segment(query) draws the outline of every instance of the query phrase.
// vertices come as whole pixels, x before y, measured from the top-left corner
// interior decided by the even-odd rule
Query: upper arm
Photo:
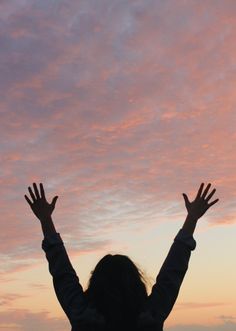
[[[53,283],[56,295],[64,311],[70,320],[72,320],[74,316],[78,315],[84,307],[84,295],[83,290],[75,271],[72,266],[64,246],[63,243],[51,247],[46,253],[46,256],[49,263],[49,270],[53,278]]]
[[[156,282],[152,289],[151,293],[148,299],[148,306],[154,316],[159,319],[163,322],[167,318],[173,307],[178,295],[180,287],[188,267],[188,262],[190,257],[191,251],[186,245],[180,242],[175,241],[172,245],[156,279]]]

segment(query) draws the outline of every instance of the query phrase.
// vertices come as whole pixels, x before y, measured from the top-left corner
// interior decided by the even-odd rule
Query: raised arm
[[[47,202],[44,191],[43,184],[40,183],[40,193],[35,183],[33,183],[34,193],[30,187],[28,187],[32,202],[26,194],[25,199],[29,204],[33,212],[40,222],[44,236],[42,247],[44,249],[49,265],[49,270],[53,278],[53,284],[58,299],[62,307],[72,324],[74,319],[75,320],[83,308],[84,301],[83,290],[75,271],[72,266],[59,233],[57,233],[52,219],[52,215],[58,196],[53,197],[51,204]]]
[[[215,192],[215,188],[207,197],[207,194],[210,188],[211,184],[208,184],[205,190],[203,191],[204,184],[202,183],[194,200],[190,202],[186,194],[183,194],[187,211],[187,216],[183,226],[175,238],[174,243],[173,243],[157,277],[156,282],[149,297],[148,307],[157,321],[162,325],[170,313],[177,298],[183,279],[188,268],[188,264],[191,253],[191,250],[195,250],[196,243],[192,236],[194,232],[198,219],[205,214],[206,211],[219,200],[217,199],[210,203],[209,201]]]

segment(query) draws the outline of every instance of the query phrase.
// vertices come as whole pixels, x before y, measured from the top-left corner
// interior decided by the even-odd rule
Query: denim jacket
[[[89,331],[106,330],[106,323],[103,316],[98,313],[94,307],[87,307],[85,304],[83,288],[75,271],[72,266],[59,233],[46,238],[42,242],[42,248],[45,252],[49,265],[50,274],[52,275],[55,292],[61,306],[68,318],[72,327],[71,331],[77,331],[84,330]],[[171,311],[177,298],[181,285],[188,267],[191,251],[195,249],[196,245],[195,240],[181,229],[176,236],[165,260],[156,278],[156,281],[152,288],[151,294],[148,296],[147,305],[145,311],[139,315],[138,324],[141,330],[149,330],[162,331],[164,322]]]

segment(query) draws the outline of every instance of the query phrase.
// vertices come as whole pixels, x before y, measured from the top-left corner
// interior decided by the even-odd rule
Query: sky
[[[147,275],[149,293],[176,234],[187,216],[182,193],[193,199],[201,183],[211,183],[216,190],[215,197],[220,199],[199,221],[194,236],[197,246],[191,255],[189,267],[173,310],[165,323],[166,331],[232,331],[236,329],[236,267],[234,254],[236,247],[236,130],[236,74],[236,2],[232,0],[69,0],[1,0],[0,5],[0,163],[0,223],[1,227],[0,238],[0,330],[19,331],[62,331],[70,329],[69,323],[56,299],[44,252],[41,247],[43,237],[39,221],[33,214],[24,198],[33,182],[43,183],[48,202],[55,196],[59,196],[53,218],[57,230],[61,235],[84,290],[91,272],[101,257],[108,253],[116,253],[128,255]]]

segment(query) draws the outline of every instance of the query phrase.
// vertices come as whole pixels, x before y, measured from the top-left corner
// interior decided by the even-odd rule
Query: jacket
[[[77,275],[70,261],[63,242],[59,233],[46,238],[42,242],[42,248],[45,252],[49,267],[49,271],[53,279],[54,290],[61,306],[68,318],[72,327],[71,331],[93,331],[97,330],[101,331],[106,330],[106,322],[103,316],[98,313],[95,308],[86,306],[84,298],[84,292]],[[164,322],[170,313],[176,300],[183,280],[187,270],[191,252],[196,246],[195,240],[181,229],[176,236],[173,242],[166,258],[156,278],[156,281],[152,288],[150,295],[148,297],[146,308],[140,315],[137,323],[138,329],[143,330],[162,331]]]

